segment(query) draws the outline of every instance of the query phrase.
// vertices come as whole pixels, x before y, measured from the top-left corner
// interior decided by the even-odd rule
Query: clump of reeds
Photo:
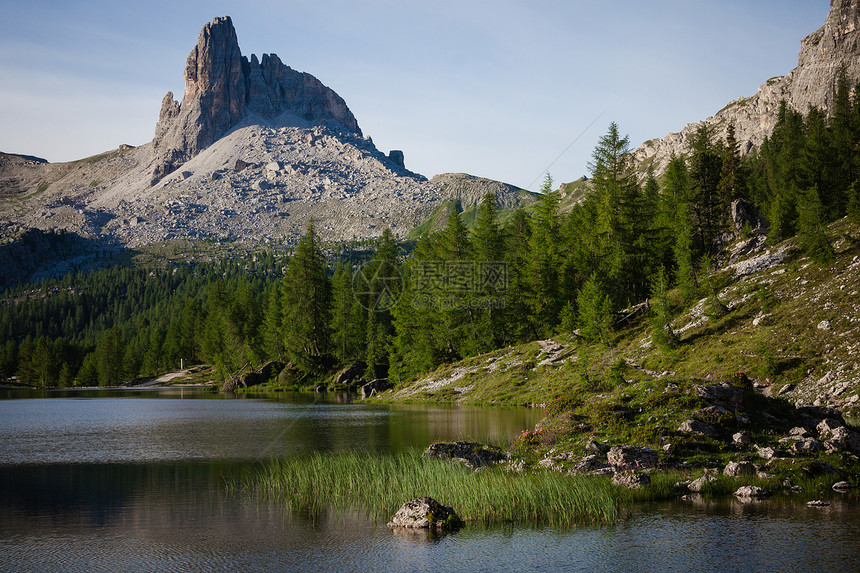
[[[314,454],[269,462],[255,474],[245,477],[241,484],[244,489],[283,499],[292,510],[313,515],[328,510],[363,510],[385,521],[405,502],[421,496],[429,496],[453,508],[463,520],[487,524],[508,522],[544,524],[563,527],[587,523],[615,523],[619,516],[618,491],[606,478],[565,475],[552,471],[524,474],[505,471],[499,468],[478,472],[456,463],[424,458],[416,450],[398,454],[370,454],[364,453]]]

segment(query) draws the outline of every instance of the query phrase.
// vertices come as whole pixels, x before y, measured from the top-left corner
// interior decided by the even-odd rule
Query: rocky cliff
[[[797,67],[786,75],[772,78],[760,86],[756,94],[733,101],[713,116],[699,122],[689,124],[677,133],[670,133],[665,138],[646,141],[633,154],[638,163],[644,166],[653,165],[657,173],[663,172],[672,154],[680,155],[689,151],[689,146],[696,131],[702,125],[712,126],[715,137],[724,138],[729,123],[735,125],[737,139],[744,153],[761,144],[765,137],[769,136],[776,122],[781,100],[804,114],[810,106],[830,111],[834,99],[838,75],[841,69],[845,69],[850,85],[855,85],[860,79],[860,0],[831,0],[830,10],[823,26],[802,40]]]
[[[454,197],[464,204],[478,202],[487,189],[496,192],[501,206],[518,205],[530,199],[512,186],[463,175],[430,181],[407,169],[403,151],[380,152],[362,131],[343,99],[310,74],[298,72],[283,64],[276,55],[242,57],[231,20],[224,16],[205,25],[187,59],[184,97],[178,103],[169,92],[163,100],[153,142],[134,148],[124,145],[115,150],[75,162],[53,164],[0,154],[0,243],[14,241],[31,229],[68,232],[113,245],[140,247],[165,241],[190,239],[210,243],[288,245],[302,235],[310,218],[323,239],[337,241],[378,237],[386,227],[403,237]]]
[[[357,121],[341,97],[310,74],[298,72],[283,64],[276,54],[263,54],[261,62],[253,54],[249,60],[241,54],[235,30],[230,17],[219,17],[204,26],[199,35],[197,43],[188,56],[184,74],[185,92],[181,103],[175,101],[170,91],[164,97],[152,145],[155,162],[153,184],[223,136],[230,129],[250,114],[269,120],[281,119],[292,123],[296,117],[314,124],[324,124],[334,129],[361,134]]]

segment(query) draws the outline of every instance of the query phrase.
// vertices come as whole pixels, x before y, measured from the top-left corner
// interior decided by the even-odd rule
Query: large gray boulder
[[[618,472],[613,475],[612,482],[615,486],[624,487],[630,489],[637,489],[645,486],[651,484],[651,479],[649,475],[645,473],[635,472]]]
[[[607,453],[608,462],[617,469],[643,469],[656,467],[658,460],[658,452],[652,449],[645,447],[629,445],[622,445],[611,447]]]
[[[767,490],[757,486],[748,485],[746,486],[742,486],[732,494],[740,498],[763,498],[768,497],[772,494]]]
[[[423,457],[434,459],[443,459],[459,461],[472,468],[477,468],[489,466],[509,460],[511,455],[497,447],[473,442],[459,441],[457,442],[439,442],[433,443],[423,452]]]
[[[683,433],[711,437],[718,435],[716,429],[711,425],[705,422],[694,420],[686,420],[679,425],[678,430]]]
[[[741,409],[743,394],[743,389],[727,383],[722,384],[704,385],[698,385],[694,387],[695,395],[711,405],[718,406],[730,411],[737,411]]]
[[[384,391],[393,388],[394,384],[387,378],[381,378],[379,379],[375,379],[365,384],[361,388],[361,398],[365,399]]]
[[[464,524],[452,508],[441,504],[431,497],[422,497],[403,504],[387,525],[392,528],[429,529],[440,531],[450,531],[460,527]]]
[[[744,475],[755,475],[756,471],[755,465],[748,461],[743,461],[739,462],[729,462],[723,470],[723,475],[734,477]]]
[[[691,492],[696,493],[702,493],[707,487],[711,483],[717,481],[716,477],[706,472],[704,475],[689,483],[687,487]]]

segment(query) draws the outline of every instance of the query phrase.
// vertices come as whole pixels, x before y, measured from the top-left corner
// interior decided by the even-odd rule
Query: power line
[[[593,119],[573,140],[528,186],[527,189],[529,189],[563,156],[605,113],[607,110],[605,109]]]

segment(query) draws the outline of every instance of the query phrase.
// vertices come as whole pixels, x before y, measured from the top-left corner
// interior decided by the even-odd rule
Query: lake
[[[752,505],[729,499],[712,502],[677,502],[640,506],[616,526],[559,530],[547,527],[503,526],[486,528],[470,526],[444,537],[396,533],[364,514],[332,512],[313,519],[288,513],[281,504],[228,492],[226,479],[267,459],[321,451],[389,452],[424,446],[437,439],[509,440],[541,418],[540,410],[407,405],[369,405],[336,396],[280,393],[262,396],[222,396],[193,389],[28,392],[0,391],[0,571],[440,571],[852,571],[860,564],[860,505],[855,494],[831,500],[830,507],[814,508],[776,498]]]

